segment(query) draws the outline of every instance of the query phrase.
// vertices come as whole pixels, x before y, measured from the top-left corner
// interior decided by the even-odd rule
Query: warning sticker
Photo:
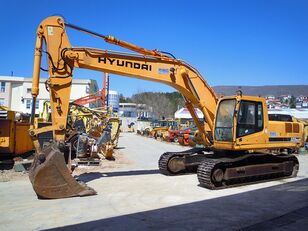
[[[53,27],[52,26],[48,26],[47,29],[48,35],[50,36],[54,35]]]

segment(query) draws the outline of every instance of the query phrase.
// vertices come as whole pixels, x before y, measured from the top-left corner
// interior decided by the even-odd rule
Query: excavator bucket
[[[51,143],[43,148],[41,152],[35,155],[33,163],[29,172],[29,177],[32,184],[33,188],[37,195],[41,199],[54,199],[81,196],[97,195],[95,190],[83,184],[78,183],[72,176],[67,166],[66,165],[63,153],[60,151],[55,143]]]

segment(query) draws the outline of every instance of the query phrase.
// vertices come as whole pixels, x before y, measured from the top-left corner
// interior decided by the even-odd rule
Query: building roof
[[[182,108],[178,110],[177,110],[174,115],[175,118],[184,119],[189,119],[193,117],[191,115],[187,108]],[[200,118],[204,118],[203,113],[197,108],[195,108],[195,111],[199,119]]]
[[[112,94],[117,95],[118,93],[118,92],[113,90],[109,90],[108,93],[108,94]]]
[[[120,106],[137,106],[137,104],[135,103],[119,103]]]

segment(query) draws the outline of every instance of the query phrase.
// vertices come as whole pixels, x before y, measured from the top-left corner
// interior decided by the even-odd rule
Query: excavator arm
[[[156,50],[148,50],[110,36],[104,36],[64,22],[63,17],[53,16],[42,21],[37,30],[32,89],[33,103],[31,120],[34,125],[35,109],[34,105],[39,92],[39,84],[41,65],[41,58],[43,53],[47,53],[48,65],[48,78],[46,85],[49,90],[52,125],[44,128],[32,128],[29,132],[33,140],[36,151],[36,155],[29,176],[35,191],[40,198],[58,198],[91,195],[96,194],[95,190],[77,183],[71,175],[65,164],[63,154],[67,148],[65,140],[71,88],[74,68],[81,68],[95,70],[129,77],[158,82],[171,86],[180,92],[183,96],[194,121],[200,132],[205,145],[212,146],[213,142],[212,134],[217,98],[213,91],[195,68],[167,53]],[[82,47],[72,47],[66,32],[67,26],[100,38],[106,42],[129,50],[129,52],[115,51]],[[53,141],[49,145],[39,146],[38,135],[49,131],[53,131]],[[200,122],[193,107],[199,108],[204,115],[206,124]]]
[[[202,77],[198,71],[183,61],[174,58],[156,50],[148,50],[110,36],[104,36],[70,24],[66,24],[61,17],[54,16],[44,20],[39,26],[37,33],[37,39],[34,65],[32,95],[34,99],[33,102],[38,94],[38,87],[40,72],[40,62],[42,54],[43,40],[46,44],[46,52],[48,56],[48,65],[49,79],[47,83],[50,91],[52,118],[55,140],[64,140],[67,115],[73,72],[73,68],[82,68],[106,72],[129,77],[158,82],[171,86],[180,92],[185,99],[186,105],[192,116],[196,125],[203,136],[204,143],[209,147],[212,143],[212,135],[214,116],[217,102],[217,98],[214,92]],[[135,52],[135,53],[120,52],[83,47],[79,48],[73,48],[70,43],[66,31],[66,27],[70,27],[93,35],[102,38],[108,43],[117,45]],[[199,108],[204,115],[206,123],[201,124],[195,112],[194,107]]]

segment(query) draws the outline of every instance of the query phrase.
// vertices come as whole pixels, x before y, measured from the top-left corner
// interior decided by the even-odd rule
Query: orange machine
[[[33,150],[33,146],[31,138],[28,133],[30,126],[30,120],[29,116],[23,113],[17,112],[10,110],[6,107],[0,106],[0,156],[8,155],[11,157],[29,152]]]
[[[87,95],[83,97],[77,99],[73,101],[73,103],[78,105],[83,106],[87,104],[95,102],[99,100],[104,100],[104,96],[102,95],[98,95],[97,93],[94,93]]]
[[[104,85],[103,89],[100,92],[92,93],[83,97],[81,97],[73,101],[73,103],[79,105],[83,106],[87,104],[95,102],[99,100],[103,101],[102,102],[102,107],[103,109],[107,109],[106,106],[106,89],[107,75],[108,74],[104,73],[104,82],[103,80]]]
[[[157,50],[148,50],[118,39],[112,36],[105,36],[65,22],[60,16],[54,16],[45,19],[40,24],[37,31],[32,88],[33,105],[39,92],[40,69],[43,43],[46,43],[46,52],[48,56],[48,71],[49,77],[47,84],[50,90],[52,126],[30,130],[36,150],[36,156],[30,174],[30,179],[37,196],[45,198],[59,198],[75,196],[95,195],[95,190],[77,183],[71,176],[65,164],[63,156],[66,145],[65,141],[69,99],[74,68],[82,68],[122,75],[166,84],[178,90],[184,97],[186,104],[198,129],[205,148],[201,149],[194,149],[184,152],[169,152],[162,154],[159,163],[160,172],[169,176],[196,170],[200,184],[208,188],[218,188],[244,182],[281,177],[296,176],[299,164],[296,156],[279,153],[279,150],[297,148],[303,146],[303,124],[294,122],[275,122],[269,121],[265,99],[260,97],[245,96],[240,93],[235,96],[218,99],[213,90],[206,82],[195,68],[168,53]],[[133,53],[83,47],[72,47],[65,28],[71,28],[84,32],[102,39],[106,42],[128,49]],[[37,141],[37,135],[47,131],[52,131],[54,140],[42,148]],[[201,124],[193,108],[199,108],[203,114],[206,123]],[[32,122],[34,119],[35,107],[32,107]],[[266,151],[270,149],[278,153],[274,154]]]

